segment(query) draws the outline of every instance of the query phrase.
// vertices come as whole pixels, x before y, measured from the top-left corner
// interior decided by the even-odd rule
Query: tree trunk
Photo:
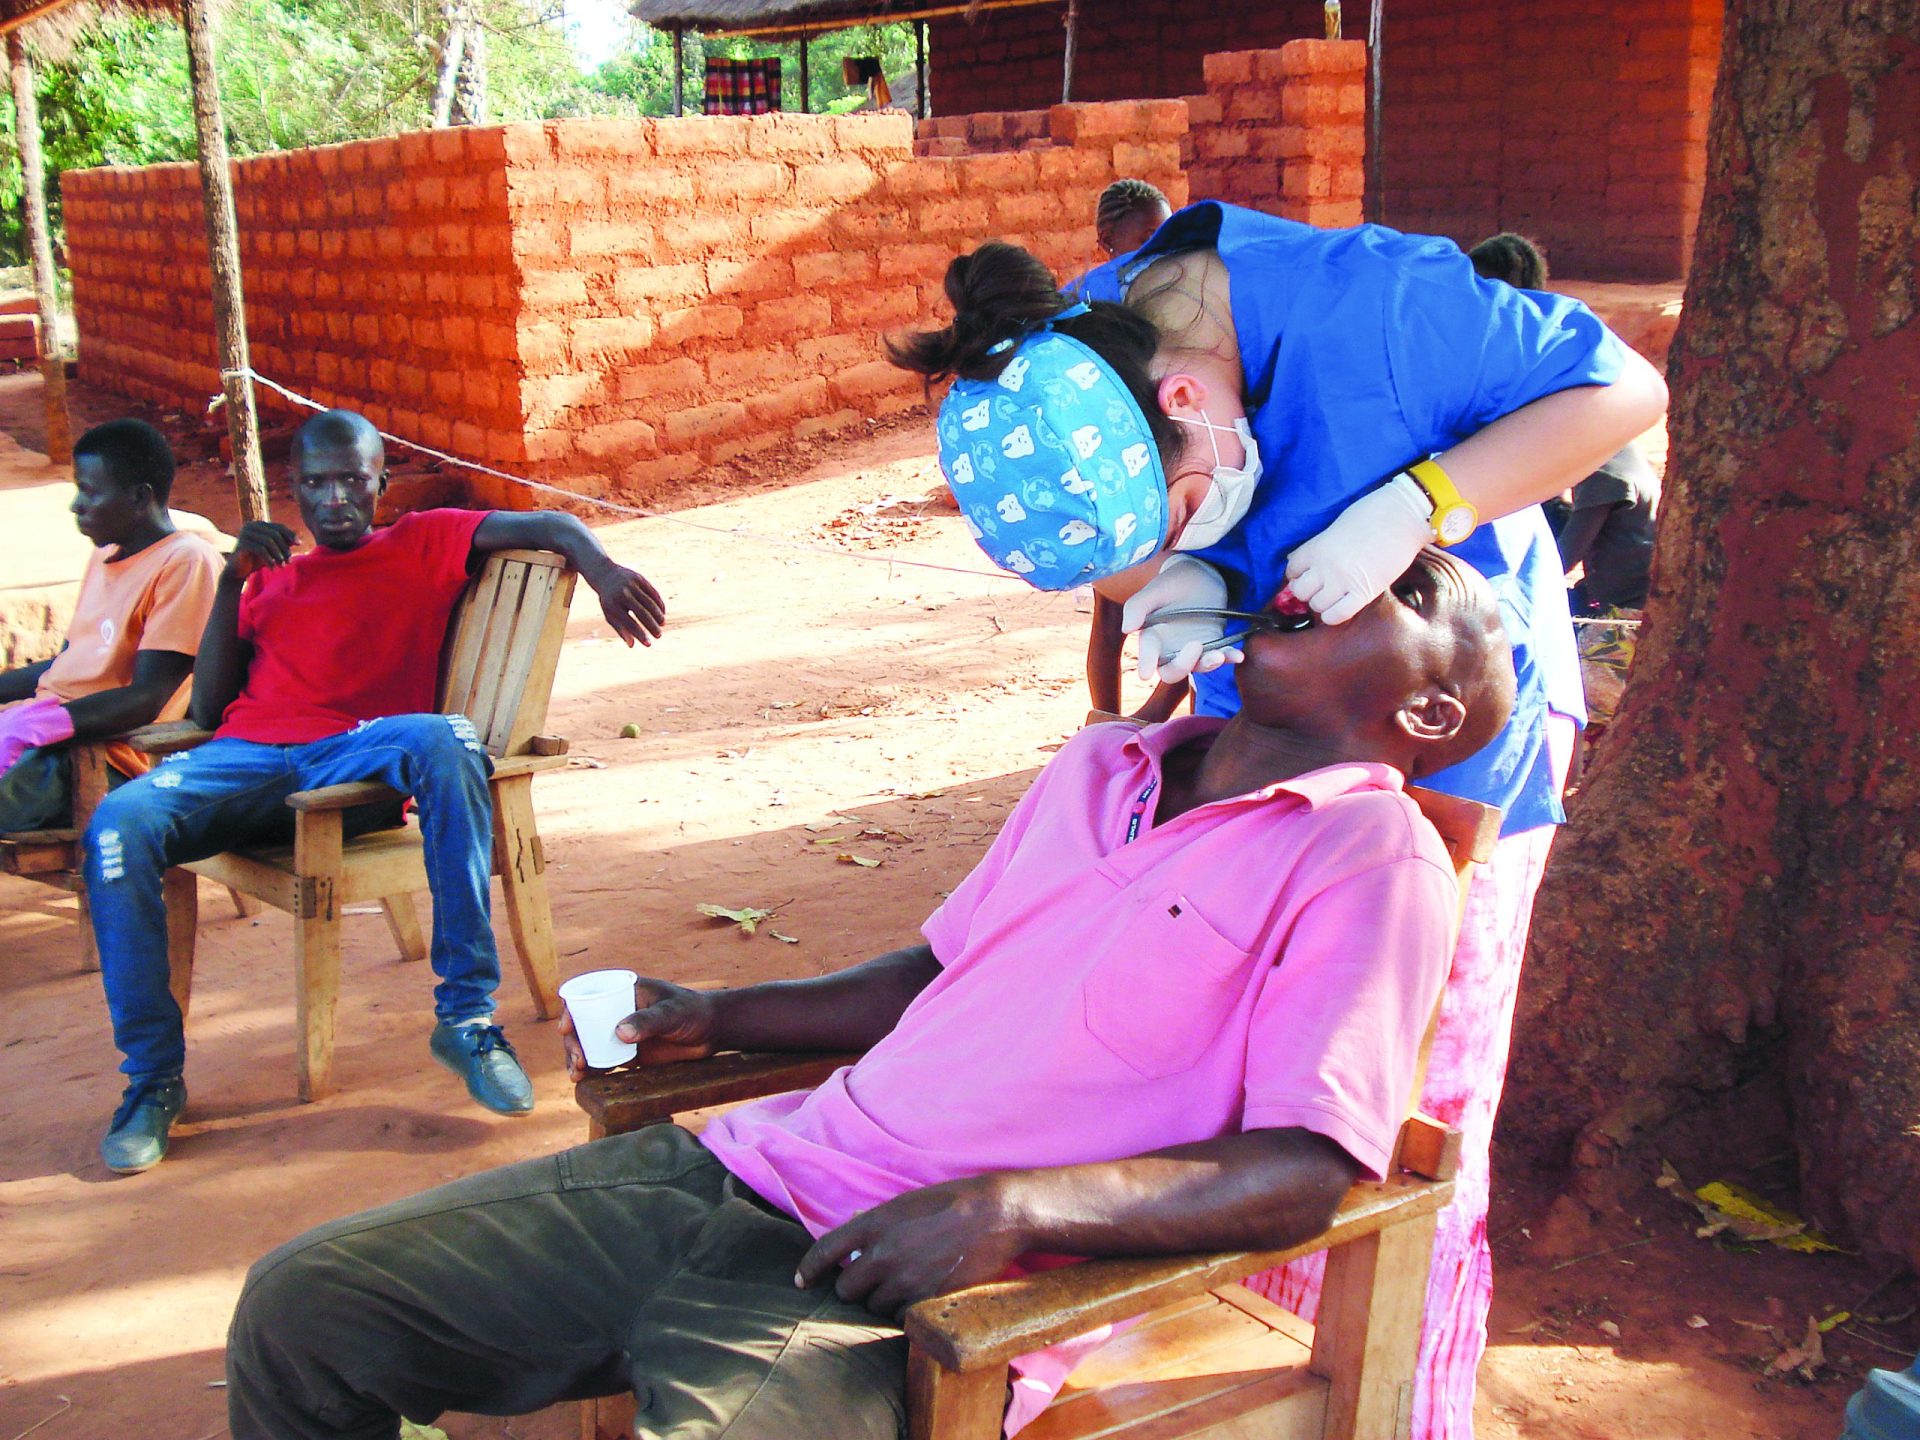
[[[439,56],[435,88],[431,104],[431,124],[433,128],[444,128],[453,123],[452,115],[459,78],[466,55],[469,31],[467,7],[463,0],[449,0],[444,9],[446,32]]]
[[[1511,1161],[1575,1164],[1574,1192],[1593,1199],[1653,1163],[1634,1143],[1658,1123],[1758,1066],[1776,1066],[1791,1109],[1805,1208],[1872,1252],[1920,1258],[1920,898],[1920,322],[1920,7],[1911,0],[1730,0],[1708,148],[1708,189],[1672,363],[1671,465],[1649,615],[1621,716],[1601,749],[1538,902],[1501,1138]]]
[[[48,214],[35,74],[23,40],[17,31],[6,36],[15,111],[16,142],[22,171],[24,210],[32,282],[39,320],[38,359],[42,375],[48,459],[62,465],[72,458],[72,442],[66,390],[65,362],[59,339],[56,275]]]
[[[231,445],[237,497],[243,521],[270,518],[250,364],[231,173],[206,0],[181,0],[180,12],[187,43],[188,71],[192,94],[204,212],[208,231],[211,295],[216,331],[216,349]]]
[[[486,32],[476,20],[467,27],[462,59],[455,86],[450,121],[453,125],[482,125],[486,124],[488,103],[486,61]]]

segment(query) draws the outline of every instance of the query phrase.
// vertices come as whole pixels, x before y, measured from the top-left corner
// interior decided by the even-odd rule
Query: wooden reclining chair
[[[1452,1198],[1459,1134],[1416,1112],[1403,1124],[1390,1178],[1353,1186],[1324,1235],[1287,1250],[1087,1261],[1023,1278],[972,1287],[921,1302],[907,1311],[909,1431],[914,1440],[995,1440],[1001,1431],[1010,1360],[1113,1322],[1146,1317],[1084,1361],[1051,1407],[1022,1432],[1022,1440],[1083,1440],[1127,1436],[1140,1440],[1203,1435],[1215,1440],[1404,1440],[1411,1423],[1412,1387],[1437,1214]],[[576,1088],[593,1138],[630,1131],[687,1112],[816,1085],[856,1054],[726,1053],[700,1061],[592,1076]],[[1443,836],[1464,896],[1471,867],[1491,856],[1501,816],[1490,807],[1413,787],[1408,791]],[[1311,1326],[1238,1282],[1321,1249],[1328,1258],[1317,1324]],[[616,1440],[629,1434],[630,1397],[584,1403],[581,1440]],[[1434,1031],[1430,1023],[1413,1087],[1417,1100]]]
[[[500,877],[511,932],[536,1013],[544,1020],[558,1014],[557,965],[544,858],[531,801],[532,776],[565,765],[566,741],[542,734],[576,576],[557,553],[517,550],[492,553],[457,607],[442,658],[438,711],[468,716],[492,759],[493,872]],[[334,1020],[340,977],[340,913],[348,905],[377,901],[383,906],[404,961],[427,954],[411,895],[427,886],[420,831],[412,824],[345,839],[342,812],[354,807],[396,801],[396,791],[375,782],[357,782],[296,793],[288,798],[295,822],[293,843],[225,852],[168,873],[204,876],[294,915],[298,1088],[302,1101],[318,1100],[332,1091]],[[196,896],[192,884],[168,883],[168,934],[188,936],[185,946],[170,946],[172,987],[184,1010],[190,990]],[[135,731],[129,742],[145,754],[162,755],[192,748],[212,737],[187,721]]]

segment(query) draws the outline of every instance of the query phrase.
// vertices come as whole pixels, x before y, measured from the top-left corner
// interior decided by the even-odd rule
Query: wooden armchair
[[[1213,1440],[1402,1440],[1409,1432],[1413,1379],[1437,1214],[1452,1198],[1459,1135],[1417,1113],[1403,1125],[1391,1176],[1353,1187],[1324,1235],[1289,1250],[1088,1261],[1024,1278],[972,1287],[924,1301],[907,1311],[909,1431],[914,1440],[992,1440],[1000,1434],[1010,1360],[1109,1323],[1146,1317],[1084,1361],[1053,1405],[1022,1432],[1023,1440],[1079,1440],[1125,1436],[1146,1440],[1205,1435]],[[630,1131],[680,1113],[815,1085],[857,1055],[727,1054],[701,1061],[593,1076],[576,1087],[593,1138]],[[1445,839],[1464,895],[1471,866],[1489,857],[1498,833],[1498,810],[1414,788],[1411,793]],[[1310,1325],[1238,1282],[1319,1249],[1328,1255],[1317,1325]],[[618,1397],[584,1404],[581,1440],[613,1440],[629,1434],[630,1400]],[[1413,1091],[1419,1094],[1433,1030],[1430,1025]]]
[[[576,576],[559,554],[519,550],[491,553],[455,612],[443,655],[438,710],[467,715],[492,758],[493,870],[501,879],[510,930],[536,1013],[544,1020],[558,1013],[557,963],[543,853],[530,798],[533,775],[565,764],[566,741],[542,734]],[[359,782],[296,793],[287,800],[294,814],[294,842],[227,852],[183,866],[187,881],[202,875],[293,915],[299,1097],[311,1102],[332,1092],[335,1011],[340,981],[340,913],[354,903],[380,902],[405,961],[427,955],[411,895],[427,885],[420,831],[412,824],[346,839],[342,813],[353,807],[397,800],[396,792],[379,783]],[[191,884],[168,884],[168,935],[185,934],[188,942],[170,949],[173,989],[183,1008],[190,990],[196,895]],[[131,737],[136,749],[156,756],[192,748],[212,736],[183,722],[149,727]]]
[[[72,768],[72,823],[65,828],[0,834],[0,871],[46,884],[73,894],[77,901],[77,936],[81,971],[98,971],[99,962],[80,865],[79,844],[94,812],[109,790],[108,748],[111,740],[76,741],[68,745]],[[163,881],[169,904],[169,945],[174,964],[176,997],[185,1012],[187,996],[178,986],[179,975],[191,973],[195,929],[190,923],[182,931],[171,919],[197,885],[196,877],[182,870],[169,870]],[[237,892],[230,892],[237,912],[244,917],[258,912],[258,903]]]

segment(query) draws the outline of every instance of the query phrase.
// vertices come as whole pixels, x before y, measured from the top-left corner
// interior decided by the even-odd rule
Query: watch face
[[[1477,526],[1477,514],[1471,505],[1460,504],[1448,508],[1436,518],[1436,534],[1443,545],[1454,545],[1467,538]]]

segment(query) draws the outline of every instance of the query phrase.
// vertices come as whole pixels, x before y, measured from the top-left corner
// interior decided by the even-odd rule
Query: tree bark
[[[1920,326],[1920,8],[1909,0],[1730,0],[1709,138],[1707,195],[1672,364],[1671,458],[1649,615],[1620,717],[1600,751],[1539,897],[1501,1137],[1510,1159],[1574,1165],[1574,1192],[1594,1199],[1654,1162],[1637,1144],[1657,1124],[1757,1066],[1778,1066],[1791,1107],[1805,1208],[1873,1253],[1920,1258],[1920,898]]]
[[[208,0],[181,0],[180,13],[187,40],[187,57],[197,137],[198,163],[208,235],[212,301],[223,394],[233,457],[233,472],[243,521],[270,518],[251,373],[231,172],[207,10]]]
[[[59,338],[56,274],[46,200],[45,177],[34,67],[18,31],[6,36],[15,111],[16,140],[21,167],[31,275],[38,315],[38,363],[42,374],[48,460],[65,465],[73,456],[66,388],[65,362]]]

